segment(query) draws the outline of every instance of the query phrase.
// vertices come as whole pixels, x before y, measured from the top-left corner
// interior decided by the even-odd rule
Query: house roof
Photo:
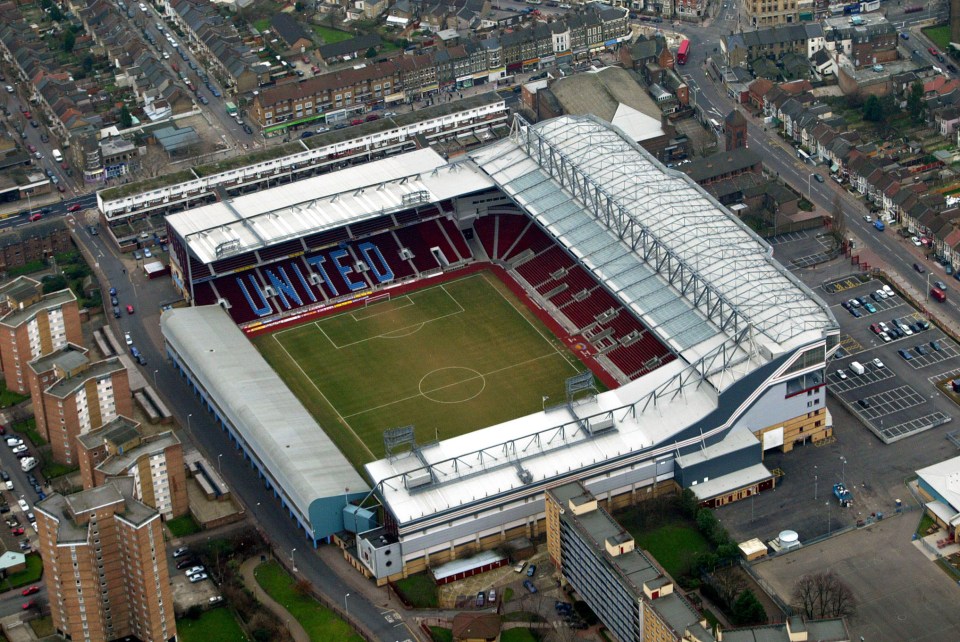
[[[310,35],[302,25],[291,15],[287,13],[280,12],[274,14],[271,19],[271,27],[280,38],[286,42],[288,46],[292,46],[300,40],[305,39],[311,41]]]
[[[482,639],[489,640],[497,638],[501,629],[501,617],[494,613],[459,613],[454,616],[452,627],[452,638],[457,639]]]
[[[336,43],[327,44],[320,47],[320,54],[324,59],[355,54],[353,53],[365,52],[372,47],[377,47],[382,44],[382,40],[378,34],[372,33]]]

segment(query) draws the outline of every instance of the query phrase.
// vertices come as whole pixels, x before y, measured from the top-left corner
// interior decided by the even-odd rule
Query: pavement
[[[255,577],[255,570],[261,562],[259,557],[250,557],[240,567],[241,575],[245,584],[257,600],[284,622],[295,642],[311,642],[310,636],[296,618],[282,605],[269,596],[260,586]]]

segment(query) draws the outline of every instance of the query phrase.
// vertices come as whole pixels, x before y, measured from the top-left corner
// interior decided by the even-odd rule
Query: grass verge
[[[500,638],[501,642],[538,642],[538,639],[531,630],[523,628],[515,628],[503,631]]]
[[[414,608],[438,608],[438,597],[436,584],[427,574],[421,573],[397,581],[395,585],[397,589]]]
[[[11,574],[0,583],[0,587],[4,590],[9,590],[37,583],[41,578],[43,569],[42,562],[40,555],[36,553],[31,553],[26,555],[26,568],[22,571]]]
[[[330,640],[362,642],[363,638],[354,632],[348,624],[337,616],[334,612],[322,605],[310,595],[301,592],[293,578],[274,560],[260,565],[254,570],[257,581],[266,593],[289,611],[305,629],[311,640],[319,641]]]
[[[181,537],[200,532],[200,527],[190,515],[185,515],[165,522],[168,528],[174,537]]]
[[[433,642],[453,642],[452,630],[441,627],[431,626],[430,631]]]
[[[247,642],[247,638],[233,614],[227,607],[221,607],[203,612],[198,619],[181,619],[177,621],[177,627],[178,639],[182,642]]]

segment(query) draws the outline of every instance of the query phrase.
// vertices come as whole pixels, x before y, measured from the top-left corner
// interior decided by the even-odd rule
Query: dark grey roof
[[[377,47],[382,44],[382,40],[378,34],[366,34],[358,37],[336,43],[324,45],[320,47],[320,51],[321,55],[324,59],[353,54],[357,52],[364,52],[373,47]]]
[[[287,13],[280,12],[273,15],[270,23],[272,28],[288,46],[292,46],[296,42],[301,39],[312,40],[309,33],[306,30],[294,17]]]

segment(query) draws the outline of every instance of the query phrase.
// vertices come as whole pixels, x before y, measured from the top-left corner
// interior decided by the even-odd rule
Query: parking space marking
[[[834,372],[828,374],[828,378],[835,393],[845,393],[871,384],[880,382],[895,376],[888,368],[879,369],[871,366],[865,366],[865,371],[863,375],[859,375],[853,374],[849,369],[843,370],[847,377],[846,379],[842,379]]]
[[[797,232],[790,232],[782,234],[766,239],[769,244],[773,246],[799,241],[808,238],[809,233],[805,231],[801,231]]]
[[[863,346],[858,341],[848,334],[846,334],[841,336],[839,344],[846,354],[847,355],[853,354],[862,350]]]
[[[948,378],[952,379],[956,378],[956,375],[960,374],[960,368],[956,368],[951,370],[940,373],[936,375],[929,376],[927,379],[933,385],[935,385],[941,381]]]
[[[930,346],[928,341],[918,344],[924,347],[925,351],[924,355],[917,355],[915,348],[903,348],[909,351],[913,357],[908,363],[915,370],[946,361],[956,357],[960,354],[955,346],[942,347],[940,351],[936,351]]]
[[[821,286],[827,293],[837,293],[852,289],[860,286],[867,282],[861,280],[855,276],[848,276],[826,283]]]
[[[864,418],[874,423],[881,418],[924,403],[926,399],[907,384],[896,388],[865,397],[864,399],[870,403],[869,407],[865,408],[858,406],[857,412]]]
[[[820,252],[813,254],[807,255],[791,260],[791,268],[801,269],[823,263],[831,259],[832,255],[825,252]]]
[[[891,426],[881,426],[879,433],[880,437],[885,443],[889,444],[916,433],[924,431],[952,421],[950,417],[941,412],[937,411],[929,414],[914,418],[905,422]]]

